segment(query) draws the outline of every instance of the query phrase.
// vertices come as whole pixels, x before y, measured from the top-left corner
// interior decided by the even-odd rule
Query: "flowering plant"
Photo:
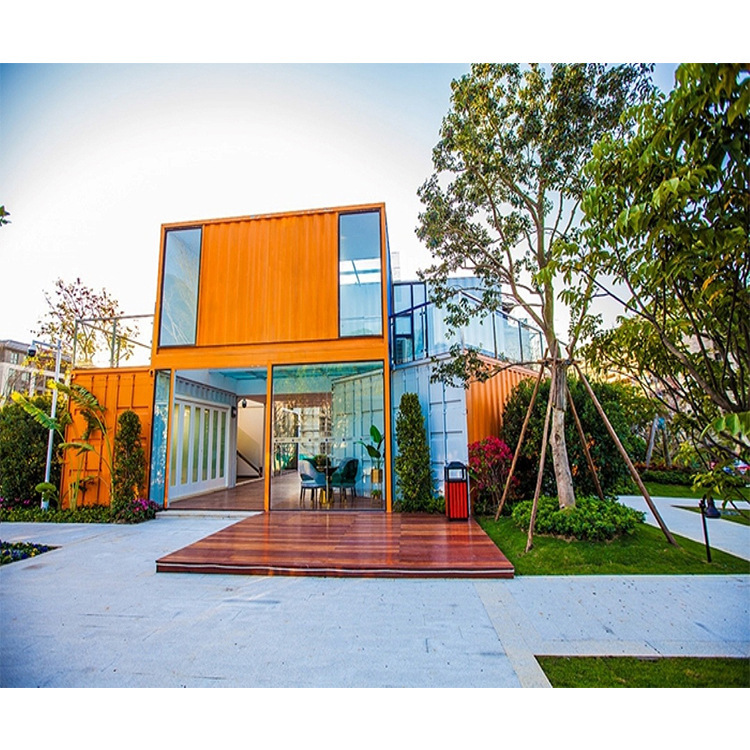
[[[499,505],[512,458],[512,453],[505,442],[493,436],[480,440],[469,445],[469,469],[471,478],[478,493],[474,503],[474,512],[480,515],[492,511]]]
[[[159,506],[155,503],[145,498],[137,498],[130,501],[127,505],[121,506],[113,516],[114,522],[127,523],[138,523],[155,518]]]

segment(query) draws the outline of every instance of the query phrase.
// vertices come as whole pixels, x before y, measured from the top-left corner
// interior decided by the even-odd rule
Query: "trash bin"
[[[448,464],[444,469],[446,517],[450,520],[469,520],[469,497],[468,470],[466,466],[460,462],[455,461]]]

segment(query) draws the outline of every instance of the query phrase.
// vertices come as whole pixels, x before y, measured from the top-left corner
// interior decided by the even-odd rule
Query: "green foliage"
[[[376,425],[371,425],[370,432],[372,443],[368,444],[358,440],[357,443],[363,446],[373,460],[375,469],[380,469],[382,466],[383,453],[382,455],[382,446],[384,441],[384,437],[380,432]]]
[[[662,484],[685,486],[691,486],[693,479],[693,470],[686,468],[656,468],[654,467],[646,469],[643,464],[635,464],[641,479],[645,482],[650,482]]]
[[[0,503],[0,522],[31,522],[54,523],[112,523],[111,507],[107,506],[96,505],[79,508],[75,510],[65,509],[60,509],[44,511],[39,506],[37,502],[27,506],[7,507],[4,503]]]
[[[11,503],[21,505],[35,502],[37,484],[44,479],[45,474],[49,429],[39,422],[20,405],[10,401],[0,409],[0,497]],[[49,420],[51,401],[47,395],[26,399],[29,405]],[[60,474],[60,464],[54,449],[50,481],[55,484],[59,484]],[[60,442],[59,437],[52,446],[56,448]]]
[[[558,536],[563,538],[592,541],[605,541],[614,539],[624,534],[632,534],[638,523],[644,523],[644,514],[621,504],[614,499],[602,500],[597,497],[579,497],[575,507],[560,508],[557,499],[549,496],[540,496],[534,530],[534,534]],[[532,501],[528,500],[516,504],[512,513],[512,519],[523,531],[528,531],[532,509]]]
[[[448,325],[457,328],[500,308],[503,297],[507,293],[544,333],[551,353],[556,349],[557,334],[554,328],[554,308],[561,286],[568,286],[566,260],[579,239],[573,223],[585,185],[580,171],[590,156],[591,146],[605,133],[619,130],[619,118],[626,107],[639,100],[649,87],[647,66],[607,66],[596,64],[554,64],[548,69],[535,63],[524,71],[519,64],[474,64],[469,74],[452,83],[451,106],[441,125],[440,140],[433,150],[434,173],[418,191],[425,210],[419,215],[418,235],[438,261],[420,276],[430,281],[434,302],[446,308]],[[471,271],[478,280],[477,306],[454,296],[449,280],[457,271]],[[587,306],[590,295],[569,298],[576,319]],[[467,364],[466,379],[476,362],[456,352]]]
[[[603,492],[608,496],[630,487],[630,474],[585,388],[579,380],[570,378],[568,382],[576,409],[582,425]],[[648,429],[654,408],[630,386],[618,383],[590,382],[592,387],[615,431],[632,460],[644,457],[646,445],[645,441],[637,432]],[[514,476],[518,478],[517,496],[533,497],[536,482],[546,406],[550,386],[548,380],[542,382],[529,422]],[[524,380],[515,388],[505,406],[501,436],[510,448],[515,451],[534,385],[531,380]],[[576,491],[584,495],[594,494],[596,490],[572,415],[565,423],[565,438]],[[542,492],[551,495],[557,494],[552,462],[548,450],[543,479]]]
[[[123,518],[132,512],[134,502],[143,495],[146,481],[146,466],[145,455],[141,442],[141,424],[138,415],[130,409],[119,415],[118,422],[118,429],[115,439],[113,462],[112,507],[115,519]]]
[[[7,224],[12,222],[7,218],[10,214],[10,212],[6,211],[5,207],[3,204],[0,208],[0,226]]]
[[[398,451],[395,460],[396,480],[400,509],[405,512],[434,512],[436,505],[434,495],[434,485],[431,467],[429,446],[426,435],[424,419],[417,394],[413,393],[406,393],[401,396],[396,422],[396,438]]]
[[[677,68],[675,88],[667,98],[655,94],[650,101],[630,111],[625,121],[629,132],[626,138],[604,137],[595,148],[585,174],[593,181],[583,200],[588,247],[579,270],[625,308],[616,328],[593,332],[585,356],[600,370],[627,371],[653,392],[674,415],[674,422],[694,447],[696,457],[708,466],[725,456],[730,459],[747,457],[748,443],[738,434],[750,408],[750,257],[748,237],[750,222],[750,192],[748,185],[750,76],[746,64],[685,64]],[[611,279],[611,288],[600,282],[604,278]]]

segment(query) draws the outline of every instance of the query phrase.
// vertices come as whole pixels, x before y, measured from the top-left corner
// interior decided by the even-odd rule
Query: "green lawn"
[[[562,539],[535,535],[533,548],[526,554],[526,533],[517,527],[509,517],[501,517],[496,523],[492,517],[477,519],[487,534],[513,564],[517,575],[662,574],[750,574],[750,562],[711,548],[712,563],[707,563],[705,545],[677,536],[678,548],[668,543],[660,529],[640,523],[632,535],[609,542],[568,542]]]
[[[691,687],[700,688],[721,687],[725,688],[750,687],[750,658],[704,658],[682,657],[641,658],[635,657],[574,657],[538,656],[537,660],[554,687],[569,687],[597,688],[614,687],[659,688]]]

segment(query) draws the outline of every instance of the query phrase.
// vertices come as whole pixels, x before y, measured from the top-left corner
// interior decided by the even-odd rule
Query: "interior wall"
[[[243,456],[250,460],[255,467],[263,468],[264,454],[264,433],[265,411],[264,404],[248,400],[246,408],[238,404],[237,413],[237,451]],[[237,477],[256,476],[255,470],[238,456],[237,461]]]

